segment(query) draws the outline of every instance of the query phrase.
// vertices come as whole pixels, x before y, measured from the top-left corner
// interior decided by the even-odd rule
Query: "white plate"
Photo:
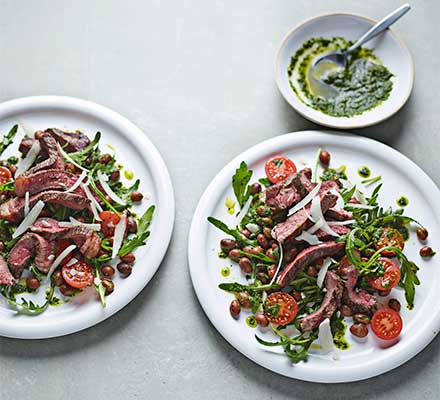
[[[365,379],[388,371],[404,363],[424,348],[436,335],[440,327],[440,299],[438,295],[440,288],[440,261],[437,255],[426,262],[418,254],[421,245],[413,231],[404,251],[421,267],[419,274],[421,285],[416,289],[415,308],[412,312],[406,309],[402,290],[393,290],[393,297],[397,297],[402,305],[403,330],[398,343],[387,349],[381,348],[371,331],[365,343],[356,342],[349,332],[345,335],[352,347],[346,351],[336,350],[339,361],[334,361],[330,355],[310,354],[309,362],[292,365],[285,355],[277,354],[257,343],[254,337],[256,333],[264,337],[276,340],[267,330],[249,328],[245,322],[246,312],[242,310],[239,320],[234,320],[229,313],[229,305],[234,296],[217,288],[220,282],[239,280],[245,282],[237,266],[233,265],[231,275],[227,278],[221,277],[220,270],[231,263],[218,257],[219,241],[226,235],[207,222],[207,216],[214,216],[233,226],[234,217],[227,213],[224,203],[226,196],[234,197],[231,185],[231,177],[243,159],[254,172],[252,181],[264,176],[264,163],[271,156],[280,154],[290,157],[301,168],[301,160],[305,160],[309,166],[313,164],[317,149],[322,146],[332,154],[332,166],[346,165],[349,177],[354,182],[360,181],[356,170],[363,165],[369,166],[373,176],[382,175],[383,188],[379,199],[381,204],[397,207],[396,199],[403,194],[410,200],[405,212],[425,224],[429,232],[429,244],[435,247],[440,233],[440,215],[438,208],[440,201],[440,191],[428,176],[410,160],[390,147],[367,138],[347,134],[306,131],[284,135],[262,142],[241,154],[229,163],[212,181],[201,198],[194,215],[189,236],[189,257],[190,271],[194,288],[205,313],[223,337],[239,351],[255,362],[277,373],[302,380],[318,382],[345,382]]]
[[[275,71],[278,88],[285,99],[296,111],[309,120],[325,126],[346,129],[363,127],[375,124],[388,118],[394,114],[406,103],[412,90],[414,77],[414,71],[412,58],[405,44],[390,29],[368,42],[365,46],[375,49],[375,53],[383,62],[386,67],[395,75],[393,79],[394,85],[390,97],[379,106],[362,114],[351,117],[336,117],[327,115],[308,106],[301,102],[291,88],[287,72],[291,57],[303,44],[308,39],[320,37],[331,38],[337,36],[341,36],[349,40],[356,40],[377,22],[364,17],[350,14],[339,13],[319,16],[306,21],[295,28],[286,35],[277,51]]]
[[[151,198],[143,200],[137,211],[141,212],[154,203],[156,208],[151,228],[151,234],[147,244],[136,252],[137,259],[131,275],[124,280],[115,274],[115,290],[107,299],[106,309],[95,298],[87,299],[80,296],[70,303],[50,308],[42,314],[32,317],[22,315],[18,316],[5,303],[5,299],[0,295],[0,335],[17,338],[47,338],[69,334],[90,327],[111,316],[130,302],[148,283],[158,268],[164,256],[171,237],[174,220],[174,201],[172,184],[165,164],[156,148],[141,130],[125,118],[109,109],[91,102],[73,98],[53,96],[42,96],[17,99],[0,104],[0,132],[5,133],[16,123],[31,133],[36,130],[51,127],[65,128],[71,130],[79,129],[92,137],[99,130],[102,134],[101,142],[103,151],[111,152],[104,144],[111,144],[116,150],[116,159],[134,173],[136,178],[141,179],[140,191],[150,194]],[[18,141],[3,155],[17,154]],[[78,304],[82,298],[84,303]]]

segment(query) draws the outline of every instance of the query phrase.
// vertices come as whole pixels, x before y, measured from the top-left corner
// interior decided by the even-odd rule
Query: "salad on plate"
[[[265,347],[280,347],[293,363],[307,360],[310,349],[318,349],[322,353],[336,356],[333,350],[337,348],[344,350],[350,348],[346,334],[361,342],[368,335],[373,335],[388,346],[398,341],[404,323],[400,314],[401,304],[393,295],[398,289],[403,291],[407,309],[413,310],[416,286],[420,284],[417,273],[419,267],[405,255],[405,244],[410,235],[410,229],[415,230],[421,247],[420,257],[433,257],[435,252],[425,244],[429,231],[419,222],[404,213],[408,200],[403,197],[398,199],[398,209],[384,208],[378,200],[382,185],[381,176],[371,177],[369,167],[363,166],[357,171],[363,180],[355,185],[348,178],[345,165],[335,168],[330,165],[331,154],[326,150],[318,149],[315,164],[297,171],[296,163],[283,156],[274,156],[265,162],[265,176],[251,184],[253,173],[243,160],[231,179],[235,199],[227,197],[225,203],[228,213],[235,216],[235,226],[230,226],[210,215],[208,221],[228,235],[220,243],[219,257],[229,259],[232,268],[240,271],[241,279],[231,279],[220,284],[219,288],[234,295],[229,310],[232,318],[239,319],[245,308],[247,325],[253,328],[259,326],[261,330],[255,336],[256,342]],[[232,271],[228,266],[222,269],[223,277],[228,277]],[[270,331],[275,340],[267,340]]]
[[[87,292],[94,292],[105,308],[107,296],[115,290],[114,277],[117,268],[120,277],[129,277],[136,259],[134,251],[145,244],[150,234],[149,228],[155,208],[153,204],[139,217],[133,210],[133,204],[140,204],[144,196],[139,190],[140,181],[136,180],[128,185],[121,180],[122,165],[117,162],[114,149],[108,144],[109,152],[103,153],[100,148],[101,133],[97,132],[93,140],[80,131],[71,132],[53,128],[36,131],[33,136],[25,135],[17,146],[21,155],[14,154],[0,161],[0,293],[5,299],[10,308],[20,314],[37,315],[45,311],[48,307],[71,301],[75,297]],[[15,125],[0,143],[0,157],[9,146],[18,141],[18,125]],[[133,172],[124,170],[125,182],[133,181]]]

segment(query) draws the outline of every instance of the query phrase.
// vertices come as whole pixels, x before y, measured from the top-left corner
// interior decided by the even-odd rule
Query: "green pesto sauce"
[[[225,277],[229,276],[231,271],[229,267],[224,267],[226,268],[222,268],[221,270],[221,274],[224,278]]]
[[[393,75],[382,63],[372,50],[367,48],[360,48],[349,57],[347,65],[345,69],[336,68],[332,63],[324,63],[320,68],[319,75],[328,86],[317,84],[310,76],[311,64],[317,56],[337,49],[344,50],[353,43],[341,37],[335,37],[331,39],[319,38],[313,38],[305,42],[301,48],[292,56],[288,71],[290,86],[300,101],[313,108],[326,114],[337,117],[349,117],[361,114],[379,105],[389,97],[393,87],[392,79]],[[329,92],[335,93],[329,96]]]
[[[398,201],[396,201],[399,207],[406,207],[409,203],[409,201],[407,197],[403,196],[400,197],[396,200]]]
[[[363,178],[367,178],[371,175],[371,171],[370,171],[369,167],[365,166],[363,166],[358,169],[358,175]]]
[[[251,315],[246,318],[246,323],[249,327],[254,328],[256,328],[257,324],[255,316]]]
[[[343,331],[339,331],[334,334],[333,340],[334,344],[337,348],[341,350],[345,350],[349,348],[350,346],[348,342],[347,342],[345,338],[345,334],[347,327],[345,323],[344,324],[344,329]]]

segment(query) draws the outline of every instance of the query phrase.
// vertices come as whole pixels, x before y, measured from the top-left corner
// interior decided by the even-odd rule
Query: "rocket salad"
[[[381,176],[370,177],[355,185],[349,181],[345,166],[330,166],[330,152],[318,149],[315,167],[298,170],[294,161],[282,156],[271,157],[265,164],[266,176],[251,183],[253,173],[243,161],[232,178],[232,188],[240,208],[232,227],[211,216],[208,221],[228,235],[220,243],[220,257],[229,259],[241,272],[246,281],[220,283],[219,288],[234,295],[230,305],[230,315],[238,320],[243,309],[247,309],[261,328],[269,329],[278,337],[278,341],[267,341],[257,334],[256,341],[264,346],[280,346],[293,363],[307,360],[310,348],[318,348],[329,354],[334,348],[347,349],[349,345],[345,338],[348,324],[351,335],[358,338],[367,336],[371,330],[380,339],[389,340],[397,338],[404,326],[400,313],[401,303],[391,295],[397,290],[403,290],[407,308],[414,308],[416,288],[420,283],[417,273],[419,267],[405,255],[405,244],[409,237],[409,226],[417,227],[417,236],[421,242],[427,241],[428,231],[419,222],[404,213],[404,209],[384,208],[379,202],[379,194],[382,187]],[[419,254],[424,257],[431,257],[436,253],[425,245]],[[377,300],[385,296],[386,303]]]

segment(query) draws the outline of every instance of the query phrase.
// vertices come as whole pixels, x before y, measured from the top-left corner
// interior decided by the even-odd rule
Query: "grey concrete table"
[[[202,192],[216,172],[233,157],[253,144],[282,133],[317,127],[292,111],[278,93],[274,81],[274,53],[284,34],[302,20],[318,14],[339,11],[353,12],[377,18],[401,4],[398,0],[379,1],[319,0],[243,0],[239,1],[173,0],[36,1],[0,0],[0,101],[37,94],[69,95],[92,100],[121,112],[144,130],[158,147],[167,162],[175,187],[177,210],[173,240],[161,268],[148,286],[134,301],[112,318],[88,330],[63,338],[35,341],[23,341],[0,338],[0,399],[173,399],[268,399],[436,399],[440,398],[440,338],[436,339],[420,354],[399,369],[367,381],[343,385],[312,384],[280,377],[256,365],[236,351],[217,333],[205,316],[193,292],[187,265],[187,235],[193,211]],[[357,132],[390,144],[411,158],[439,183],[438,157],[439,119],[438,43],[440,39],[440,3],[433,0],[412,0],[413,9],[395,28],[407,43],[414,57],[416,72],[415,88],[410,101],[399,114],[383,124]]]

